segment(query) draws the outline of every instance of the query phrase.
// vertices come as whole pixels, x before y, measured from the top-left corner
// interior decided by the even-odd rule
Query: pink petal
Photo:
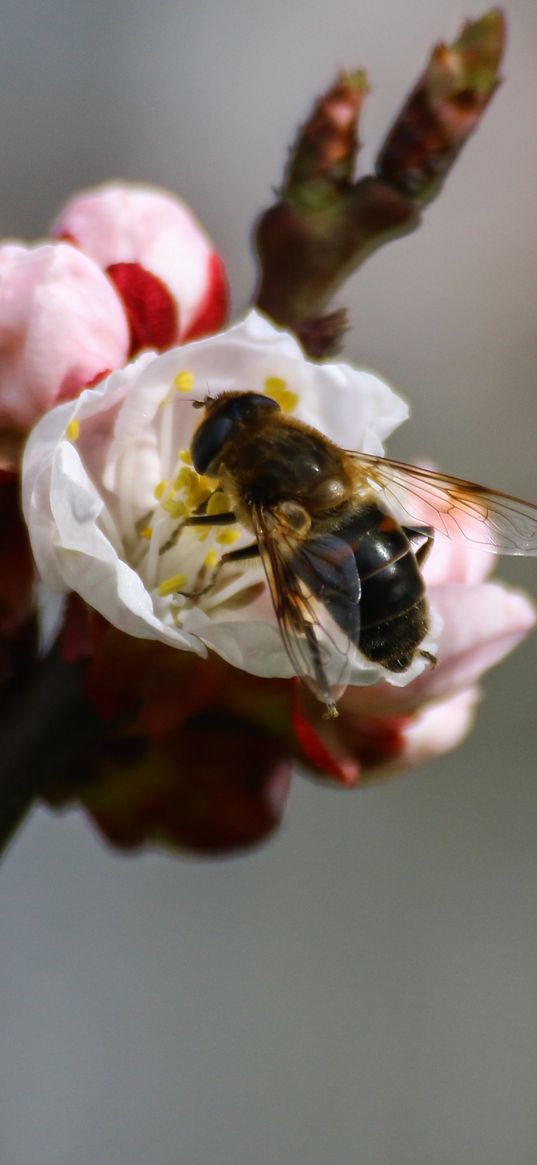
[[[211,318],[219,328],[225,317],[227,306],[227,286],[221,277],[216,287],[213,265],[214,251],[208,236],[187,206],[170,194],[144,186],[111,184],[73,197],[63,209],[52,228],[52,234],[73,240],[105,270],[114,264],[137,263],[162,281],[177,304],[180,330],[175,339],[202,334],[197,321],[207,313],[207,299],[211,301]]]
[[[73,396],[107,369],[115,368],[124,363],[128,352],[128,332],[126,316],[112,285],[91,259],[66,243],[54,243],[31,248],[9,245],[0,249],[0,425],[25,430],[56,402]]]
[[[399,754],[378,770],[378,777],[394,776],[417,767],[456,748],[471,730],[480,696],[479,689],[474,686],[459,692],[442,702],[428,706],[416,714],[415,718],[408,722],[402,733],[402,748]]]
[[[491,572],[495,564],[494,554],[484,546],[470,542],[461,535],[460,541],[451,540],[438,535],[434,541],[432,549],[424,564],[423,575],[428,587],[436,586],[443,583],[458,583],[475,584],[484,581]]]

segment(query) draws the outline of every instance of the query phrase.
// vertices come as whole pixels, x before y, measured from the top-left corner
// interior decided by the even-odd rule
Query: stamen
[[[187,584],[187,576],[183,574],[177,574],[166,579],[161,582],[158,587],[158,592],[161,597],[165,597],[179,590]]]
[[[158,555],[161,557],[175,546],[182,531],[181,525],[177,524],[171,535],[159,548]]]
[[[159,572],[160,548],[163,538],[164,530],[168,528],[168,520],[163,517],[156,517],[153,526],[153,531],[145,557],[142,566],[143,577],[148,590],[152,590],[157,584],[157,580]]]
[[[180,470],[173,483],[173,489],[178,492],[184,489],[186,496],[185,500],[187,508],[193,510],[207,500],[212,493],[213,485],[211,480],[203,475],[198,475],[195,470],[185,465]]]
[[[185,516],[187,512],[187,507],[184,502],[171,497],[162,503],[162,508],[174,519],[178,519]]]
[[[208,515],[213,516],[230,511],[230,502],[228,497],[222,490],[218,490],[213,493],[209,499],[206,509]]]
[[[143,529],[139,531],[139,537],[145,539],[150,540],[153,534],[153,526],[148,526]]]
[[[191,391],[194,385],[194,377],[193,373],[187,370],[181,370],[175,377],[173,381],[173,386],[179,393],[187,393]]]
[[[187,465],[192,465],[192,459],[191,454],[189,449],[179,450],[178,456],[178,460],[183,461]]]
[[[163,479],[154,487],[154,496],[156,500],[160,501],[166,492],[168,487],[168,483],[167,479]]]
[[[222,545],[232,545],[240,538],[240,532],[236,529],[231,528],[221,531],[216,537],[216,541]]]
[[[217,566],[220,560],[220,557],[216,549],[212,548],[207,554],[204,561],[204,565],[209,569],[212,569]]]
[[[292,391],[289,387],[286,380],[280,377],[273,376],[266,379],[264,385],[266,393],[279,404],[283,412],[288,413],[292,412],[299,400],[298,394]]]
[[[183,466],[173,481],[173,489],[177,491],[183,488],[189,488],[196,479],[197,475],[194,469],[187,466]]]
[[[71,421],[66,428],[65,434],[67,439],[72,442],[76,442],[79,436],[80,432],[80,426],[78,418],[74,417]]]

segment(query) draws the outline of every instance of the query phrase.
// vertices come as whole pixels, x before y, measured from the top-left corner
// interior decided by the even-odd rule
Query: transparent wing
[[[268,584],[282,639],[294,671],[332,713],[336,700],[348,684],[359,641],[359,610],[360,586],[356,562],[351,547],[342,539],[330,534],[298,540],[276,511],[254,506],[252,516]]]
[[[537,505],[492,489],[431,470],[380,457],[351,453],[359,482],[363,477],[363,486],[374,490],[384,497],[389,509],[401,523],[427,525],[446,537],[455,540],[463,538],[483,546],[497,553],[532,556],[537,554]]]

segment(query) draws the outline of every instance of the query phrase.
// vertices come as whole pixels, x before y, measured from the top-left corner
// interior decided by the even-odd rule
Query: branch
[[[294,145],[277,203],[261,215],[255,235],[261,273],[254,302],[277,322],[294,330],[311,356],[326,355],[338,349],[346,322],[346,312],[324,314],[328,301],[344,280],[381,244],[414,230],[420,224],[422,207],[436,197],[460,150],[477,125],[498,85],[498,73],[505,45],[505,20],[499,8],[465,25],[459,38],[450,46],[440,44],[434,49],[426,69],[401,110],[379,152],[375,174],[353,181],[353,172],[358,146],[358,122],[367,89],[365,73],[343,74],[313,108]]]

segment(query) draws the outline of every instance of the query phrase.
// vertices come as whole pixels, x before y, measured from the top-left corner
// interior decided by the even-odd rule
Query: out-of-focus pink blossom
[[[52,226],[53,235],[66,238],[75,243],[107,273],[125,304],[131,327],[131,355],[145,346],[163,350],[175,343],[193,339],[217,331],[225,320],[228,303],[228,289],[223,264],[206,233],[187,206],[171,194],[150,187],[124,184],[111,184],[73,196]]]
[[[0,471],[0,709],[10,690],[10,683],[30,668],[35,661],[37,646],[36,626],[33,618],[36,576],[26,528],[19,510],[18,483],[15,476],[11,478]]]
[[[85,739],[74,770],[70,764],[65,783],[60,770],[44,792],[45,801],[56,806],[79,800],[103,836],[120,848],[161,845],[199,853],[224,853],[259,843],[277,827],[284,810],[290,782],[293,753],[288,724],[290,685],[286,680],[260,679],[233,668],[213,654],[208,662],[153,641],[136,639],[116,630],[71,595],[62,645],[68,659],[88,660],[85,678],[87,697],[103,726],[90,743]]]
[[[55,404],[77,395],[83,387],[125,362],[129,346],[129,334],[125,311],[112,285],[91,258],[66,243],[55,242],[28,248],[14,243],[0,246],[0,429],[24,432]]]

